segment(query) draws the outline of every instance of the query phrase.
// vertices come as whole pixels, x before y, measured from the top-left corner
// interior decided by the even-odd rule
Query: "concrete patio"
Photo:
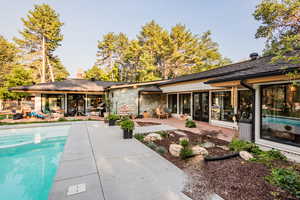
[[[102,122],[87,121],[74,123],[71,128],[60,163],[52,190],[49,196],[49,200],[134,200],[156,200],[160,199],[167,200],[179,200],[190,199],[181,193],[186,178],[184,173],[174,165],[136,140],[122,140],[122,132],[119,127],[109,127]],[[78,184],[86,184],[86,191],[77,194],[67,195],[68,188]]]

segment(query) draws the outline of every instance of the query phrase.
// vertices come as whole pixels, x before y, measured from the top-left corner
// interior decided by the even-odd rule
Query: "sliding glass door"
[[[207,92],[204,92],[200,93],[194,93],[193,96],[193,108],[194,106],[193,113],[193,118],[196,120],[208,122],[209,120],[209,93]]]

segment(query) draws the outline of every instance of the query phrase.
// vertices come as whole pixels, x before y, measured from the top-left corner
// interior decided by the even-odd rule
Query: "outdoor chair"
[[[157,108],[156,110],[156,114],[159,119],[168,119],[169,116],[167,112],[166,114],[165,112],[160,110],[160,108]]]

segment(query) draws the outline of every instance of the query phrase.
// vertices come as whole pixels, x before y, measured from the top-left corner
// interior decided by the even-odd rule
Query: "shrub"
[[[63,117],[61,117],[57,120],[60,121],[68,121]]]
[[[187,119],[185,125],[186,127],[191,128],[196,128],[196,124],[193,120]]]
[[[276,150],[273,150],[273,149],[269,151],[260,151],[260,153],[258,154],[256,154],[255,158],[252,159],[252,161],[259,162],[263,163],[267,165],[271,165],[272,163],[272,161],[277,160],[287,160],[286,156],[283,155],[280,151]]]
[[[189,141],[186,139],[184,139],[180,141],[180,145],[184,147],[185,148],[187,148],[189,144]]]
[[[160,134],[163,138],[166,138],[168,135],[169,134],[165,131],[160,131],[156,133]]]
[[[162,155],[166,153],[167,151],[165,147],[161,146],[160,146],[156,148],[156,150],[158,153]]]
[[[298,198],[300,198],[300,176],[298,172],[292,169],[278,168],[274,168],[276,169],[272,169],[271,175],[266,177],[267,181],[272,184],[290,192],[290,193],[294,195]]]
[[[150,142],[146,144],[148,147],[154,150],[155,150],[159,147],[155,144],[156,143]]]
[[[290,131],[292,130],[292,126],[286,125],[284,126],[285,130]]]
[[[132,131],[134,129],[134,125],[135,126],[133,121],[128,119],[126,120],[125,120],[120,123],[121,129],[126,130]]]
[[[187,147],[185,148],[183,148],[180,153],[180,157],[183,159],[185,159],[189,158],[193,156],[193,152],[192,149],[191,149]]]
[[[230,150],[237,152],[242,151],[247,151],[254,154],[259,154],[261,151],[257,145],[253,143],[250,142],[237,139],[233,139],[229,145]]]
[[[137,140],[142,141],[143,141],[145,136],[142,134],[135,134],[134,136]]]
[[[115,114],[112,114],[108,115],[107,119],[110,120],[118,120],[119,118],[119,116]]]

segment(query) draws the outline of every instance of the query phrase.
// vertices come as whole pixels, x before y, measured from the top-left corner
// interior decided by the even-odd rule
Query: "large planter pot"
[[[126,130],[128,129],[125,130],[124,128],[123,133],[123,138],[126,139],[132,139],[133,135],[133,130]]]
[[[108,121],[109,125],[110,126],[115,126],[116,122],[116,120],[110,120]]]

